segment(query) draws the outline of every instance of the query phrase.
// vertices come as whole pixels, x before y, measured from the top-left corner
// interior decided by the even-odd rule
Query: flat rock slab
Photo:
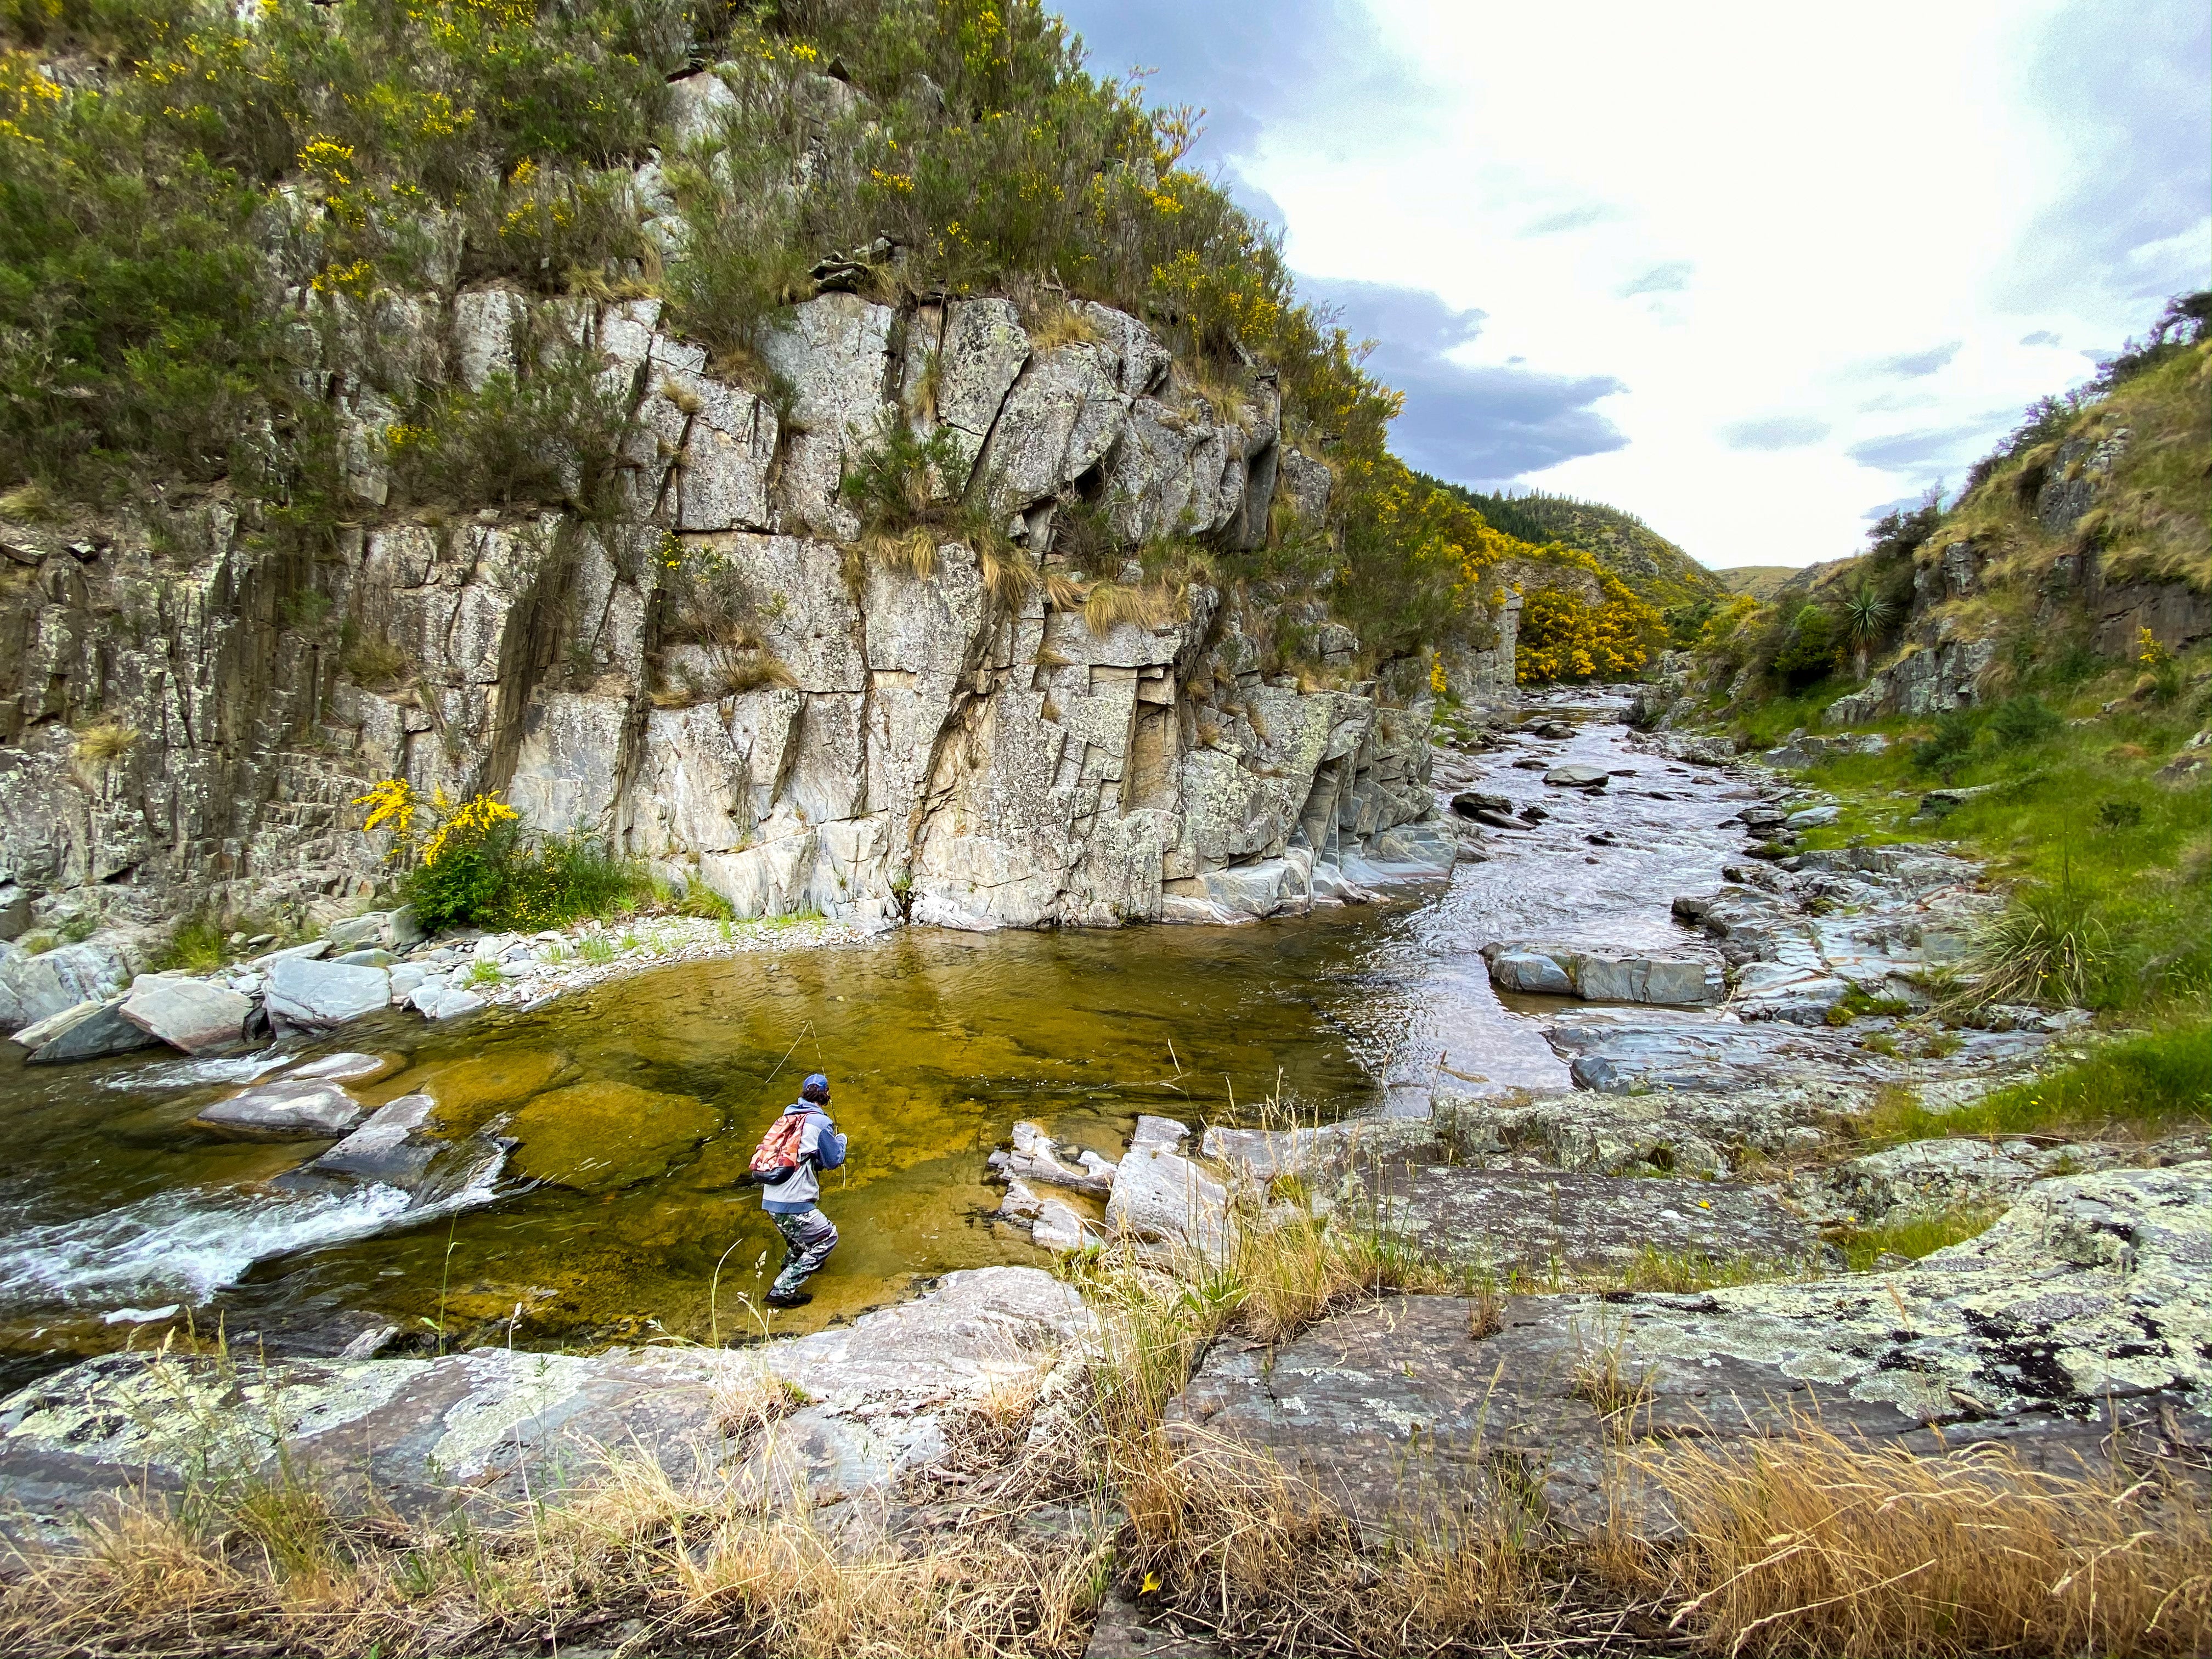
[[[2049,1042],[2048,1034],[2028,1032],[1960,1032],[1961,1047],[1939,1061],[1920,1066],[1863,1049],[1847,1030],[1799,1026],[1785,1022],[1697,1018],[1607,1018],[1595,1015],[1557,1022],[1546,1034],[1579,1087],[1616,1093],[1656,1090],[1717,1092],[1803,1080],[1872,1087],[1881,1083],[1955,1080],[2017,1070],[2031,1063]]]
[[[45,1030],[45,1039],[27,1055],[30,1064],[46,1064],[95,1059],[154,1046],[157,1040],[123,1017],[123,1000],[118,999],[82,1006],[33,1030]]]
[[[337,1083],[323,1080],[284,1079],[255,1087],[204,1109],[195,1121],[234,1133],[276,1139],[335,1138],[347,1134],[363,1116],[364,1108]]]
[[[1096,1323],[1073,1290],[1038,1269],[1000,1267],[950,1273],[931,1295],[813,1335],[745,1350],[613,1351],[590,1358],[487,1348],[435,1359],[300,1361],[262,1365],[117,1353],[56,1372],[0,1403],[0,1500],[16,1534],[65,1540],[88,1507],[135,1485],[172,1492],[205,1464],[243,1475],[273,1461],[281,1443],[288,1456],[368,1485],[406,1512],[432,1514],[476,1498],[507,1506],[590,1474],[606,1449],[652,1455],[678,1481],[708,1477],[806,1495],[810,1504],[889,1492],[899,1476],[945,1453],[945,1412],[1092,1351]],[[763,1435],[730,1442],[715,1423],[716,1389],[769,1376],[797,1383],[810,1401]]]
[[[1672,1257],[1793,1266],[1808,1262],[1818,1250],[1818,1239],[1804,1223],[1784,1209],[1771,1188],[1698,1181],[1576,1173],[1513,1171],[1449,1165],[1386,1166],[1370,1178],[1370,1188],[1387,1207],[1388,1228],[1429,1258],[1496,1274],[1540,1278],[1548,1271],[1626,1267],[1651,1250]]]
[[[313,1030],[335,1026],[384,1009],[390,1001],[390,975],[383,968],[347,965],[288,955],[271,963],[264,994],[264,1006],[272,1019],[294,1028]]]
[[[1493,1334],[1480,1333],[1477,1304],[1449,1296],[1400,1297],[1328,1318],[1273,1352],[1236,1341],[1217,1343],[1169,1413],[1170,1429],[1200,1430],[1267,1449],[1290,1471],[1378,1533],[1408,1520],[1431,1523],[1541,1498],[1541,1515],[1570,1534],[1603,1527],[1616,1498],[1645,1527],[1663,1534],[1670,1518],[1615,1462],[1614,1434],[1719,1441],[1789,1432],[1795,1414],[1816,1414],[1827,1428],[1929,1453],[1987,1439],[2007,1442],[2030,1466],[2075,1470],[2111,1456],[2112,1431],[2202,1459],[2212,1430],[2201,1405],[2212,1321],[2201,1293],[2212,1259],[2212,1171],[2190,1167],[2063,1177],[2041,1183],[1988,1232],[1899,1272],[1677,1294],[1625,1293],[1516,1297]],[[1648,1395],[1624,1421],[1608,1424],[1577,1389],[1577,1376],[1609,1354],[1615,1375],[1641,1382]]]
[[[120,1008],[122,1018],[155,1038],[195,1055],[240,1043],[252,1003],[246,996],[222,987],[192,979],[143,976],[136,981]]]

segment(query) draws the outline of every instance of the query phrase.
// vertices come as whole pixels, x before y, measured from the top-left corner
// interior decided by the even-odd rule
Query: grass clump
[[[1891,1254],[1915,1261],[1948,1246],[1980,1235],[2004,1212],[2002,1206],[1966,1206],[1942,1211],[1915,1212],[1893,1217],[1870,1226],[1850,1229],[1835,1241],[1844,1254],[1848,1272],[1861,1273],[1874,1269],[1881,1257]]]
[[[1704,1650],[1732,1655],[1820,1655],[1851,1659],[1991,1654],[2188,1655],[2203,1651],[2212,1610],[2202,1503],[2187,1486],[2154,1482],[2127,1491],[2102,1481],[2031,1471],[2000,1449],[1924,1458],[1896,1446],[1869,1448],[1804,1420],[1790,1434],[1711,1450],[1687,1438],[1639,1455],[1638,1464],[1662,1487],[1685,1531],[1679,1547],[1649,1557],[1650,1578],[1679,1602],[1670,1623],[1692,1631]]]
[[[218,918],[204,910],[181,919],[149,966],[155,971],[179,970],[202,974],[220,968],[230,958],[231,951],[225,927]]]

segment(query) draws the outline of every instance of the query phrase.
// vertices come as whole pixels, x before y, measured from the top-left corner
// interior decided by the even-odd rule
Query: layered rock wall
[[[353,516],[319,549],[271,536],[272,508],[223,494],[144,504],[81,532],[0,525],[0,877],[11,927],[71,918],[140,923],[209,902],[245,910],[353,903],[379,878],[380,854],[348,803],[382,776],[456,796],[500,789],[541,830],[584,832],[725,896],[744,916],[801,912],[994,927],[1263,914],[1344,890],[1370,857],[1449,861],[1449,837],[1401,827],[1430,817],[1425,708],[1385,708],[1372,684],[1295,678],[1267,653],[1272,618],[1200,579],[1149,587],[1136,554],[1171,537],[1230,557],[1267,537],[1271,513],[1322,513],[1328,470],[1282,446],[1274,386],[1262,375],[1230,407],[1185,387],[1167,349],[1133,317],[1077,301],[1041,339],[1002,299],[887,307],[836,293],[799,305],[768,337],[749,386],[665,327],[658,301],[542,301],[485,289],[364,301],[299,294],[301,374],[328,389]],[[607,453],[517,432],[523,462],[560,474],[568,503],[403,510],[390,427],[424,386],[471,392],[581,362],[609,412]],[[868,552],[839,480],[900,419],[955,459],[940,489],[1006,514],[1016,567],[949,536],[892,559]],[[1126,556],[1115,584],[1145,602],[1084,609],[1060,526],[1079,518]]]

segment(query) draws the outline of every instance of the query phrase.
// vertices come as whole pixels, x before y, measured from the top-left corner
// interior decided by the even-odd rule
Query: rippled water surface
[[[1716,826],[1741,803],[1622,745],[1619,727],[1591,725],[1570,741],[1476,758],[1480,788],[1541,802],[1555,814],[1538,836],[1493,835],[1489,861],[1461,865],[1448,884],[1397,890],[1395,903],[1244,927],[976,935],[910,929],[861,946],[670,966],[561,998],[529,1014],[490,1014],[441,1029],[399,1014],[348,1030],[343,1046],[390,1054],[389,1073],[358,1092],[371,1104],[421,1089],[455,1130],[489,1126],[523,1141],[501,1187],[453,1212],[401,1218],[391,1189],[309,1196],[268,1186],[325,1144],[223,1141],[190,1127],[196,1112],[244,1081],[250,1065],[127,1057],[84,1066],[0,1069],[0,1111],[11,1156],[0,1177],[0,1372],[11,1378],[162,1328],[171,1305],[278,1346],[326,1352],[368,1322],[395,1323],[416,1343],[507,1341],[544,1346],[758,1328],[750,1307],[781,1254],[752,1191],[736,1186],[756,1139],[808,1069],[830,1072],[852,1159],[827,1180],[824,1203],[844,1237],[809,1309],[776,1328],[806,1328],[899,1296],[917,1279],[964,1267],[1041,1259],[1024,1235],[985,1218],[1000,1194],[983,1181],[986,1155],[1023,1116],[1115,1157],[1140,1111],[1217,1122],[1273,1096],[1309,1118],[1421,1097],[1439,1061],[1451,1087],[1562,1086],[1565,1073],[1523,1010],[1499,1006],[1475,951],[1498,937],[1648,945],[1681,941],[1667,907],[1741,841]],[[1635,769],[1599,799],[1543,787],[1539,774],[1509,768],[1516,753]]]

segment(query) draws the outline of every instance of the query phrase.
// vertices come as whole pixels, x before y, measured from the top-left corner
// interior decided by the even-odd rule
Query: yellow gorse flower
[[[450,808],[441,788],[434,796],[434,805],[442,817],[438,828],[424,846],[422,862],[426,868],[433,866],[457,836],[468,839],[479,839],[501,823],[519,820],[519,812],[489,793],[480,793],[457,808]]]

